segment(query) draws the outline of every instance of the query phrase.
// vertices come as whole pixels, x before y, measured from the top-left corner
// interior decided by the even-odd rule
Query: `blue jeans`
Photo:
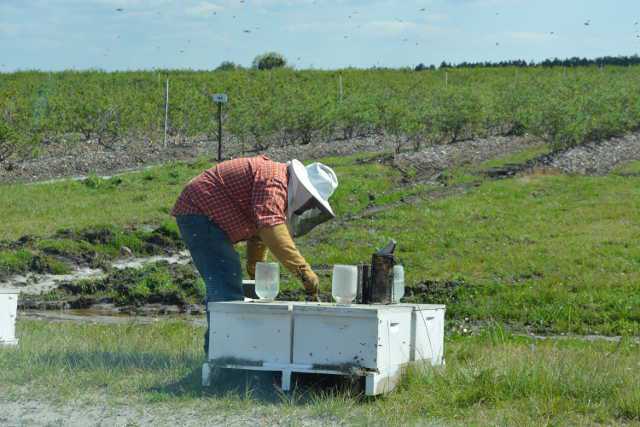
[[[209,333],[210,323],[208,307],[208,303],[212,301],[225,301],[244,300],[242,285],[242,273],[240,259],[232,243],[224,232],[205,215],[180,215],[175,218],[182,238],[191,255],[192,259],[206,286],[207,326],[204,349],[207,356],[209,347]]]

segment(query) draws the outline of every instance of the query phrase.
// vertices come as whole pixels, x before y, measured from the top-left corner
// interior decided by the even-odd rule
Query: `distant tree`
[[[252,68],[260,70],[266,70],[285,67],[287,64],[286,60],[284,56],[276,52],[269,52],[256,56],[252,64]]]
[[[521,59],[511,60],[505,60],[497,62],[486,61],[482,62],[463,62],[456,64],[449,64],[443,61],[439,68],[472,68],[483,67],[487,68],[508,67],[557,67],[561,66],[568,67],[572,67],[597,66],[602,67],[606,65],[625,66],[640,65],[640,56],[636,55],[630,56],[608,56],[590,59],[586,58],[574,57],[562,59],[556,58],[543,60],[537,63],[534,61],[526,61]]]
[[[414,70],[417,71],[423,71],[429,69],[425,64],[421,63],[417,65]]]
[[[214,70],[217,71],[232,71],[241,68],[241,67],[233,62],[229,61],[224,61],[220,63],[220,65]]]

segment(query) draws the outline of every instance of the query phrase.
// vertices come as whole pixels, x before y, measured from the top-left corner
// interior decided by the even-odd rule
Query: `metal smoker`
[[[393,281],[393,268],[397,262],[394,254],[397,244],[396,240],[391,240],[385,247],[379,250],[372,255],[371,264],[360,264],[358,267],[358,285],[357,290],[356,303],[361,304],[392,304],[395,299]]]

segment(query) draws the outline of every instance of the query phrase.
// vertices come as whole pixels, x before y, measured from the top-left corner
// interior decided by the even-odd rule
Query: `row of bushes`
[[[520,69],[516,68],[436,70],[420,73],[403,70],[296,71],[289,69],[267,71],[241,70],[216,72],[180,71],[105,72],[99,71],[49,73],[27,72],[0,75],[0,162],[21,144],[31,147],[44,141],[74,138],[78,141],[93,140],[105,145],[121,139],[140,138],[155,142],[163,138],[165,111],[165,81],[169,79],[169,135],[174,139],[215,137],[217,132],[216,107],[209,97],[214,92],[228,92],[230,101],[225,107],[225,131],[261,150],[273,144],[306,144],[317,141],[382,131],[401,141],[410,141],[415,148],[493,134],[534,134],[559,147],[571,146],[588,140],[608,137],[636,129],[640,123],[640,103],[634,95],[640,88],[636,67],[610,67],[605,70],[594,68],[566,69]]]

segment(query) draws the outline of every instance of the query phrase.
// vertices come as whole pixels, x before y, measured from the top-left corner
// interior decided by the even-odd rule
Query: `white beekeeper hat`
[[[289,215],[291,215],[308,201],[312,197],[317,201],[321,210],[335,218],[335,215],[328,201],[338,186],[337,176],[331,168],[321,163],[317,162],[311,164],[305,167],[300,161],[294,159],[289,163],[291,174],[289,188],[289,201],[288,205]]]

